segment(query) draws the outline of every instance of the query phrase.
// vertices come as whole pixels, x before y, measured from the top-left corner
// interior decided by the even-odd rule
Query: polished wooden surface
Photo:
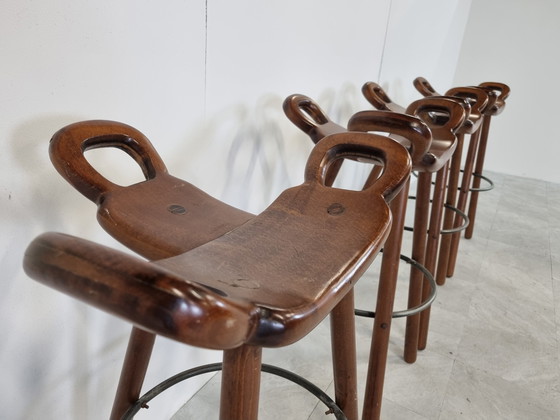
[[[149,259],[161,259],[179,254],[216,238],[251,219],[253,215],[235,208],[215,199],[193,185],[170,175],[162,160],[146,137],[133,127],[118,122],[95,120],[70,125],[56,132],[50,143],[50,156],[54,166],[63,177],[82,194],[98,205],[98,221],[108,233],[137,253]],[[125,187],[113,183],[96,170],[84,156],[87,149],[113,147],[127,152],[138,164],[146,177],[146,181]]]
[[[190,222],[179,224],[169,241],[176,247],[157,251],[171,254],[181,247],[195,249],[151,263],[72,236],[50,233],[38,237],[27,249],[24,265],[29,275],[57,289],[128,320],[143,330],[133,330],[133,334],[141,332],[140,342],[153,340],[144,330],[198,346],[225,350],[224,360],[244,360],[243,349],[286,345],[302,337],[335,308],[340,301],[351,292],[354,283],[382,246],[390,226],[390,214],[386,203],[397,193],[409,175],[410,160],[405,149],[387,138],[361,133],[344,133],[327,137],[316,146],[307,163],[304,184],[285,191],[269,208],[256,217],[229,207],[203,195],[199,203],[240,218],[238,227],[222,226],[224,233],[216,237],[215,223],[201,226],[208,242],[198,246],[196,241],[181,238]],[[84,122],[80,135],[82,141],[64,140],[63,130],[57,134],[51,154],[66,143],[75,151],[78,144],[77,167],[57,166],[63,175],[85,195],[103,207],[109,196],[135,188],[165,177],[165,166],[147,160],[139,158],[146,151],[129,139],[140,137],[118,123]],[[111,184],[94,172],[82,155],[87,148],[105,145],[122,148],[138,160],[148,180],[125,188]],[[325,182],[329,167],[343,158],[371,160],[385,167],[383,174],[363,191],[348,191],[328,187]],[[142,242],[150,242],[150,235],[130,224],[130,232],[118,225],[111,233],[121,241],[137,247],[140,254],[157,259],[158,253]],[[138,213],[135,217],[153,218],[166,195],[145,195],[144,206],[155,211],[151,215]],[[254,389],[255,377],[248,373],[239,389]],[[198,198],[198,190],[183,181],[182,192],[195,192],[188,199]],[[244,418],[248,402],[241,402],[235,418]],[[355,393],[355,387],[347,383],[338,393]],[[112,126],[113,134],[94,128],[106,124]],[[223,393],[234,392],[230,385],[224,384]],[[186,211],[172,215],[190,217],[190,211]],[[139,232],[142,236],[136,241],[127,240]],[[347,310],[341,320],[352,318]],[[204,220],[196,211],[194,219]],[[140,357],[142,365],[149,352]],[[234,365],[226,371],[241,369]],[[337,378],[343,377],[339,366]],[[341,401],[351,401],[347,395]],[[333,248],[334,243],[345,244]]]

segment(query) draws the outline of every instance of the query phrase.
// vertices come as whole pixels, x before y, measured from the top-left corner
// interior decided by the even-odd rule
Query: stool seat
[[[177,255],[194,248],[220,236],[251,219],[254,215],[228,205],[212,197],[193,185],[169,174],[163,161],[150,142],[139,130],[119,122],[100,120],[91,120],[68,125],[55,133],[50,142],[49,152],[52,163],[60,174],[74,187],[98,206],[97,218],[100,224],[110,235],[135,252],[149,259],[155,260]],[[136,161],[146,177],[145,181],[124,187],[111,182],[96,170],[86,159],[85,154],[89,149],[112,147],[125,151]]]
[[[380,250],[390,228],[390,213],[386,203],[401,187],[410,169],[408,154],[401,146],[386,138],[363,133],[345,133],[327,137],[316,146],[308,161],[303,184],[285,191],[261,214],[216,238],[185,253],[151,263],[81,239],[55,233],[44,234],[31,243],[26,253],[24,267],[31,277],[99,308],[124,318],[146,330],[192,345],[216,349],[234,348],[244,344],[272,347],[287,345],[303,337],[323,319],[351,289],[354,283]],[[386,166],[383,174],[373,185],[362,191],[350,191],[325,186],[323,176],[331,163],[346,156],[373,160]]]

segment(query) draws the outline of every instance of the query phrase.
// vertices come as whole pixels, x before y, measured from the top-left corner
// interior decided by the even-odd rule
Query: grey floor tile
[[[559,405],[559,395],[557,390],[550,390],[545,394],[521,382],[512,382],[456,361],[451,375],[447,395],[439,419],[444,420],[466,419],[473,420],[485,420],[489,419],[504,420],[554,420],[560,417]]]

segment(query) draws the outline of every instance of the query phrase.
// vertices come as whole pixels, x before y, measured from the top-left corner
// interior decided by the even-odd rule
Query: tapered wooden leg
[[[354,314],[354,294],[352,289],[334,309],[330,314],[331,338],[335,392],[335,401],[345,414],[348,420],[358,420],[357,374],[356,357],[355,319]]]
[[[471,137],[465,163],[461,185],[457,202],[457,207],[461,212],[465,212],[473,177],[472,176],[476,154],[478,147],[481,130],[477,130]],[[458,253],[459,243],[461,236],[461,232],[458,232],[451,235],[451,239],[449,257],[446,276],[451,277],[453,276]],[[453,228],[460,227],[463,221],[460,215],[456,213]]]
[[[383,389],[387,358],[390,331],[400,256],[405,213],[409,186],[409,181],[391,204],[391,208],[393,215],[393,221],[391,231],[384,247],[379,281],[374,324],[371,344],[362,417],[363,420],[376,420],[380,418]]]
[[[120,420],[129,407],[138,400],[148,366],[155,340],[155,335],[134,327],[131,332],[118,386],[110,417],[110,420]]]
[[[444,201],[448,175],[448,163],[437,173],[433,195],[428,235],[425,258],[425,267],[429,272],[433,274],[436,267],[438,245],[440,241]],[[420,313],[419,329],[418,336],[418,350],[426,349],[431,307],[429,307]],[[422,294],[422,301],[427,300],[430,292],[430,285],[428,280],[424,279]]]
[[[224,351],[222,377],[220,405],[220,420],[257,420],[258,415],[261,369],[262,353],[262,347],[250,346],[245,345],[235,349]]]
[[[448,184],[446,199],[446,205],[456,207],[457,191],[459,183],[463,145],[464,139],[464,134],[457,135],[458,144],[450,164]],[[436,281],[438,285],[444,285],[446,280],[447,268],[449,257],[451,241],[451,234],[442,235],[436,270]],[[453,210],[447,208],[444,210],[443,229],[452,229],[454,222],[454,214]]]
[[[480,187],[481,181],[480,177],[473,177],[472,185],[473,189],[470,194],[470,199],[468,212],[469,224],[465,231],[465,238],[470,239],[473,235],[476,215],[479,192],[475,190]],[[478,153],[477,152],[476,165],[474,171],[477,174],[482,175],[484,168],[484,163],[487,146],[491,117],[492,116],[485,116],[481,129],[481,134]]]
[[[430,198],[432,174],[424,172],[418,175],[416,198],[414,218],[413,238],[411,258],[421,265],[425,265],[425,256],[427,240],[428,223],[430,206]],[[415,363],[417,356],[420,313],[412,316],[407,317],[406,322],[404,353],[404,360],[409,363]],[[422,272],[411,267],[408,301],[408,307],[411,308],[420,304],[422,300],[422,292],[424,277]]]

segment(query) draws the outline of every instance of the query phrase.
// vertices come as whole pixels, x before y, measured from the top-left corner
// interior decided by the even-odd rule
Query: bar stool
[[[161,255],[148,262],[82,239],[56,233],[43,234],[31,243],[24,258],[24,268],[30,277],[134,324],[137,331],[166,336],[182,343],[224,351],[222,390],[219,416],[223,420],[252,420],[257,418],[262,347],[282,347],[301,339],[329,314],[337,332],[331,336],[335,353],[347,352],[344,359],[333,356],[337,397],[348,418],[356,419],[355,348],[349,335],[353,336],[353,285],[372,261],[389,234],[391,219],[387,204],[402,188],[410,173],[410,159],[405,149],[386,138],[365,133],[341,133],[324,138],[312,151],[305,170],[305,183],[284,192],[264,211],[256,217],[223,204],[187,183],[171,176],[145,137],[132,128],[119,123],[96,121],[69,126],[55,135],[50,149],[56,167],[78,190],[98,204],[100,222],[112,235],[142,255]],[[95,171],[82,156],[90,147],[118,147],[132,156],[144,171],[147,181],[125,187],[116,186]],[[324,177],[333,161],[349,158],[372,160],[385,166],[382,175],[361,192],[326,187]],[[150,354],[135,358],[129,345],[124,370],[137,378],[143,378]],[[131,418],[129,411],[122,413],[117,399],[111,418]],[[132,391],[120,388],[125,382],[122,375],[117,395],[131,396]],[[64,167],[58,153],[72,158]],[[136,223],[154,222],[150,227]],[[191,241],[189,227],[196,238]]]
[[[451,241],[454,236],[468,225],[468,219],[463,209],[458,206],[458,190],[460,182],[460,176],[464,138],[464,134],[474,135],[478,130],[482,122],[482,115],[479,109],[487,104],[487,96],[482,90],[473,88],[467,88],[461,93],[469,98],[459,97],[454,99],[461,102],[467,114],[462,126],[456,130],[458,143],[455,151],[451,160],[445,205],[443,224],[441,243],[437,261],[437,267],[434,273],[438,285],[444,285],[450,258]],[[380,86],[373,82],[367,82],[362,89],[365,98],[378,109],[384,109],[396,112],[403,112],[403,107],[394,103]],[[437,112],[425,115],[427,121],[438,122]],[[420,348],[425,348],[425,341],[421,340]],[[454,98],[454,95],[446,95],[442,98]],[[476,136],[473,143],[477,143]],[[471,178],[466,176],[465,180]]]
[[[465,231],[465,238],[469,239],[472,238],[475,222],[478,199],[478,193],[482,191],[488,191],[492,189],[493,185],[492,181],[483,175],[484,162],[488,139],[490,123],[492,116],[499,115],[505,107],[505,101],[510,93],[510,88],[505,84],[497,82],[484,82],[477,85],[490,93],[490,99],[494,98],[492,103],[485,108],[484,118],[481,129],[480,141],[476,159],[470,195],[468,215],[470,221],[469,225]],[[424,77],[418,77],[412,82],[417,89],[423,96],[433,96],[438,94],[430,83]],[[488,183],[490,187],[481,188],[480,186],[482,178]]]
[[[488,91],[492,91],[496,94],[496,98],[492,105],[487,107],[483,123],[481,129],[481,134],[479,148],[477,155],[470,196],[468,212],[470,223],[465,232],[465,238],[471,239],[473,235],[475,223],[479,192],[488,190],[486,189],[481,189],[481,179],[485,179],[486,181],[492,183],[483,174],[485,157],[491,120],[493,116],[500,115],[505,107],[505,100],[509,96],[510,88],[506,84],[495,82],[484,82],[478,85]]]
[[[413,166],[420,167],[430,173],[427,190],[421,190],[417,203],[429,203],[431,173],[441,166],[445,166],[455,147],[456,139],[451,133],[455,126],[460,126],[464,117],[464,110],[456,101],[435,99],[416,103],[410,111],[418,115],[438,111],[450,116],[445,125],[435,127],[441,139],[432,144],[431,132],[422,121],[412,116],[392,112],[374,111],[364,111],[351,118],[348,126],[349,130],[389,132],[411,152]],[[393,312],[393,300],[395,292],[406,206],[406,193],[401,193],[401,200],[392,201],[393,217],[400,222],[394,224],[383,252],[380,278],[390,286],[386,293],[378,297],[392,296],[384,304],[378,300],[372,339],[367,387],[363,418],[378,418],[381,404],[389,335],[392,318],[397,316],[418,317],[414,309],[429,306],[429,284],[425,286],[425,295],[422,300],[422,272],[412,269],[416,274],[411,283],[417,286],[410,289],[414,300],[409,305],[409,311]],[[314,140],[318,131],[327,129],[346,130],[341,126],[333,123],[314,101],[303,95],[292,95],[285,100],[284,107],[285,113],[292,122]],[[424,253],[418,251],[425,248],[426,238],[425,233],[417,236],[412,260],[416,263],[423,264]],[[418,232],[427,231],[427,212],[422,212],[423,216],[418,223]],[[433,214],[430,229],[440,229],[433,225],[442,218]],[[438,177],[440,187],[445,184],[446,169]],[[366,183],[372,181],[380,173],[374,170]],[[357,314],[364,312],[356,310]],[[416,261],[415,254],[419,255]],[[428,304],[422,305],[422,301]]]
[[[422,120],[435,111],[448,116],[446,123],[442,125],[431,124],[432,143],[423,156],[412,157],[413,169],[418,175],[415,203],[412,248],[411,259],[425,268],[429,274],[433,272],[440,234],[445,188],[447,180],[448,164],[457,146],[457,139],[454,133],[457,128],[461,126],[465,117],[465,110],[458,102],[443,98],[433,98],[433,100],[420,100],[413,103],[405,110],[408,115],[387,111],[360,111],[349,120],[348,126],[349,130],[368,131],[387,131],[397,141],[403,145],[403,138],[395,134],[395,117],[416,119],[417,124],[424,124]],[[379,380],[375,367],[375,355],[370,353],[370,366],[366,383],[363,419],[380,419],[382,385],[376,384]],[[411,312],[406,319],[404,358],[407,363],[416,362],[419,334],[420,314],[429,311],[430,305],[419,312]],[[428,298],[431,286],[424,272],[412,268],[410,274],[408,308],[415,308]],[[432,173],[436,173],[436,182],[431,201]]]
[[[469,224],[465,231],[465,237],[470,238],[473,231],[481,179],[488,181],[491,187],[485,190],[492,189],[492,181],[482,175],[484,160],[487,144],[489,125],[489,118],[498,111],[502,111],[505,104],[503,97],[498,99],[501,94],[509,95],[509,88],[491,84],[498,88],[480,86],[476,87],[458,87],[450,89],[446,94],[462,98],[468,101],[475,108],[470,119],[474,124],[467,132],[470,136],[469,148],[465,160],[461,185],[457,199],[457,208],[461,211],[466,211],[467,203],[470,199],[468,214],[469,218]],[[442,254],[449,256],[441,259],[441,264],[438,268],[438,283],[444,284],[446,277],[452,277],[455,269],[461,233],[457,232],[442,244]],[[419,77],[414,80],[413,84],[420,93],[426,96],[437,94],[434,88],[425,78]],[[456,227],[459,221],[455,220],[452,225]]]

